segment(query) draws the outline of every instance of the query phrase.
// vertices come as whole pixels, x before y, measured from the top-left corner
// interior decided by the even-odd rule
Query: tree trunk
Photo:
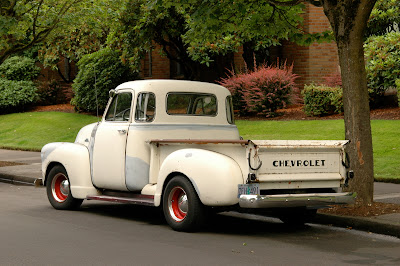
[[[370,204],[373,200],[373,184],[374,180],[373,167],[373,159],[372,138],[370,120],[369,100],[364,59],[363,42],[364,33],[368,19],[376,0],[344,0],[340,1],[334,0],[321,0],[324,11],[329,20],[335,35],[339,56],[339,62],[341,70],[343,94],[345,129],[345,136],[350,142],[346,150],[350,159],[350,170],[354,170],[354,178],[350,180],[348,190],[357,192],[358,196],[358,202],[363,205]]]
[[[370,120],[369,98],[368,94],[363,52],[363,44],[362,40],[351,40],[347,43],[338,42],[339,58],[341,69],[343,92],[344,113],[345,127],[345,136],[350,142],[346,150],[350,159],[350,168],[354,171],[355,175],[354,179],[350,180],[348,190],[357,192],[359,201],[363,204],[370,204],[373,199],[373,184],[374,180],[373,169],[373,157],[372,138]]]

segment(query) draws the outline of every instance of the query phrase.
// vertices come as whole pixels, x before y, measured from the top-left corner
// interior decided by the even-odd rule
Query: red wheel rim
[[[187,196],[183,188],[179,187],[174,187],[171,191],[168,198],[168,207],[170,215],[176,222],[180,222],[184,220],[187,214],[188,208],[188,203]]]
[[[57,174],[56,174],[52,181],[52,186],[51,184],[53,198],[58,202],[62,203],[63,202],[68,198],[69,192],[69,183],[68,179],[64,174],[60,173],[59,173]]]

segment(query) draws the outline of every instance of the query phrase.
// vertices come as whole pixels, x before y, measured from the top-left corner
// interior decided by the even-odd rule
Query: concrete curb
[[[327,225],[332,225],[345,228],[349,228],[354,229],[380,234],[388,235],[400,238],[400,220],[398,225],[391,222],[387,222],[381,219],[374,217],[359,217],[343,216],[328,214],[318,214],[313,221],[314,222]]]
[[[35,163],[33,164],[21,165],[0,167],[0,179],[4,182],[15,184],[34,185],[35,185],[35,180],[42,177],[41,169],[41,165],[39,163]]]
[[[0,181],[3,182],[18,185],[35,185],[35,179],[33,179],[30,177],[15,175],[3,173],[0,173]]]

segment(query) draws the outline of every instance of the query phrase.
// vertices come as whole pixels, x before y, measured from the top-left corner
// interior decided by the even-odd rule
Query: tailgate
[[[345,182],[346,170],[344,164],[344,147],[349,141],[338,141],[326,140],[320,141],[276,140],[251,141],[255,146],[249,145],[249,163],[255,174],[260,185],[260,189],[291,189],[314,188],[336,188]]]

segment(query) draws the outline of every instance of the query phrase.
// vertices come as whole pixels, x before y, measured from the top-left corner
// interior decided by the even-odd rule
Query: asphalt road
[[[247,265],[251,264],[266,265],[331,265],[364,264],[400,265],[400,239],[357,231],[313,224],[309,224],[302,228],[292,228],[283,224],[276,219],[231,213],[216,216],[204,231],[192,234],[175,232],[168,227],[156,209],[127,205],[85,201],[80,211],[58,211],[52,208],[48,202],[43,187],[17,186],[0,182],[0,265],[170,265]]]

